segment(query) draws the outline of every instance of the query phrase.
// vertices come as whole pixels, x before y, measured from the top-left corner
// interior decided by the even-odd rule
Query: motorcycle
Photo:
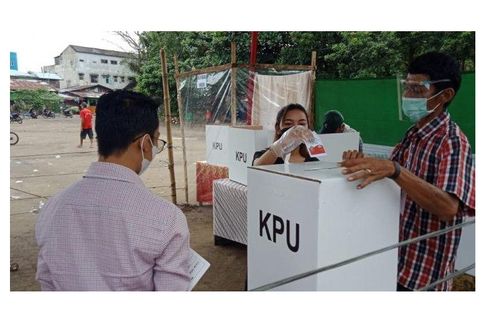
[[[33,119],[37,119],[38,115],[38,112],[33,108],[32,108],[28,111],[28,115]]]
[[[42,112],[43,119],[44,118],[55,118],[55,113],[52,111],[48,109],[44,109]]]
[[[10,115],[10,122],[13,123],[11,122],[16,122],[20,124],[24,123],[22,118],[18,112],[11,112]]]
[[[63,112],[64,117],[68,117],[73,118],[73,115],[70,109],[68,108],[64,109],[61,109],[62,114]]]

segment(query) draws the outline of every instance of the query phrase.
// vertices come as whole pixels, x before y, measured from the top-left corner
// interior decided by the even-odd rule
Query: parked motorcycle
[[[52,111],[48,109],[44,109],[42,112],[43,119],[44,118],[55,118],[55,113]]]
[[[70,109],[68,108],[64,109],[62,109],[61,112],[63,113],[64,117],[68,117],[73,118],[73,115]]]
[[[10,115],[10,122],[13,123],[11,122],[16,122],[20,124],[24,123],[23,122],[23,120],[21,116],[18,112],[11,112]]]
[[[28,112],[29,116],[33,119],[37,119],[38,116],[38,112],[33,108],[31,108]]]

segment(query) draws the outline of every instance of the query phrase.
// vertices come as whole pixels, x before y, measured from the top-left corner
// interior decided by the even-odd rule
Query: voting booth
[[[457,253],[455,265],[456,270],[462,269],[474,263],[475,263],[475,224],[472,224],[462,228],[461,237]],[[468,274],[475,276],[475,268],[466,272]],[[470,220],[475,219],[472,217],[470,218],[466,218],[466,220]]]
[[[322,161],[333,162],[338,162],[342,161],[342,156],[344,151],[351,150],[359,150],[359,146],[360,134],[357,132],[349,132],[345,133],[318,134],[324,146],[326,151],[326,155],[318,158]]]
[[[356,189],[358,182],[348,182],[335,163],[327,162],[311,162],[299,164],[282,164],[248,168],[248,202],[247,206],[248,224],[248,290],[308,271],[343,261],[397,243],[398,239],[400,201],[400,189],[392,180],[386,179],[375,182],[361,190]],[[395,291],[397,282],[397,248],[278,287],[272,290],[324,290],[341,291],[345,290],[362,291],[370,290]]]
[[[230,127],[228,131],[229,143],[229,179],[247,186],[247,167],[252,166],[253,157],[255,152],[262,150],[268,147],[273,143],[274,131],[272,130],[265,130],[260,126],[248,126],[244,127]]]

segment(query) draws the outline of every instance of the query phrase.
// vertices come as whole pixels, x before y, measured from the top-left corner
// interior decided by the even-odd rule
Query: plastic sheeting
[[[271,69],[251,71],[247,68],[231,68],[216,72],[197,74],[179,78],[178,83],[180,98],[183,126],[187,140],[190,134],[206,135],[215,139],[205,139],[207,145],[205,151],[200,150],[198,155],[193,155],[193,161],[187,163],[189,175],[194,175],[192,169],[196,166],[196,202],[207,202],[212,199],[212,187],[208,187],[211,181],[225,177],[221,174],[205,173],[205,171],[215,171],[227,166],[226,162],[219,164],[215,164],[216,168],[202,169],[203,163],[199,163],[199,169],[194,163],[201,161],[213,166],[208,161],[212,161],[213,151],[220,150],[227,150],[223,131],[212,133],[205,131],[206,125],[221,126],[229,126],[233,123],[232,115],[235,110],[236,125],[246,125],[248,120],[254,125],[261,125],[267,129],[274,129],[276,114],[280,108],[290,103],[298,103],[302,105],[310,112],[311,81],[312,75],[311,71],[278,71]],[[179,184],[184,178],[177,175],[176,179]],[[232,110],[233,102],[236,109]],[[189,149],[192,145],[186,145]]]

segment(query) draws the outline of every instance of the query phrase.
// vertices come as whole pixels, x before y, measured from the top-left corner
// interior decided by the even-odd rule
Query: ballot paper
[[[210,265],[211,264],[207,261],[205,259],[192,249],[189,250],[191,251],[190,258],[190,268],[189,270],[191,278],[190,285],[189,289],[192,290],[198,282],[206,272]]]
[[[321,139],[316,132],[312,132],[314,138],[310,140],[305,142],[310,157],[319,157],[327,155],[325,147],[323,144]]]

